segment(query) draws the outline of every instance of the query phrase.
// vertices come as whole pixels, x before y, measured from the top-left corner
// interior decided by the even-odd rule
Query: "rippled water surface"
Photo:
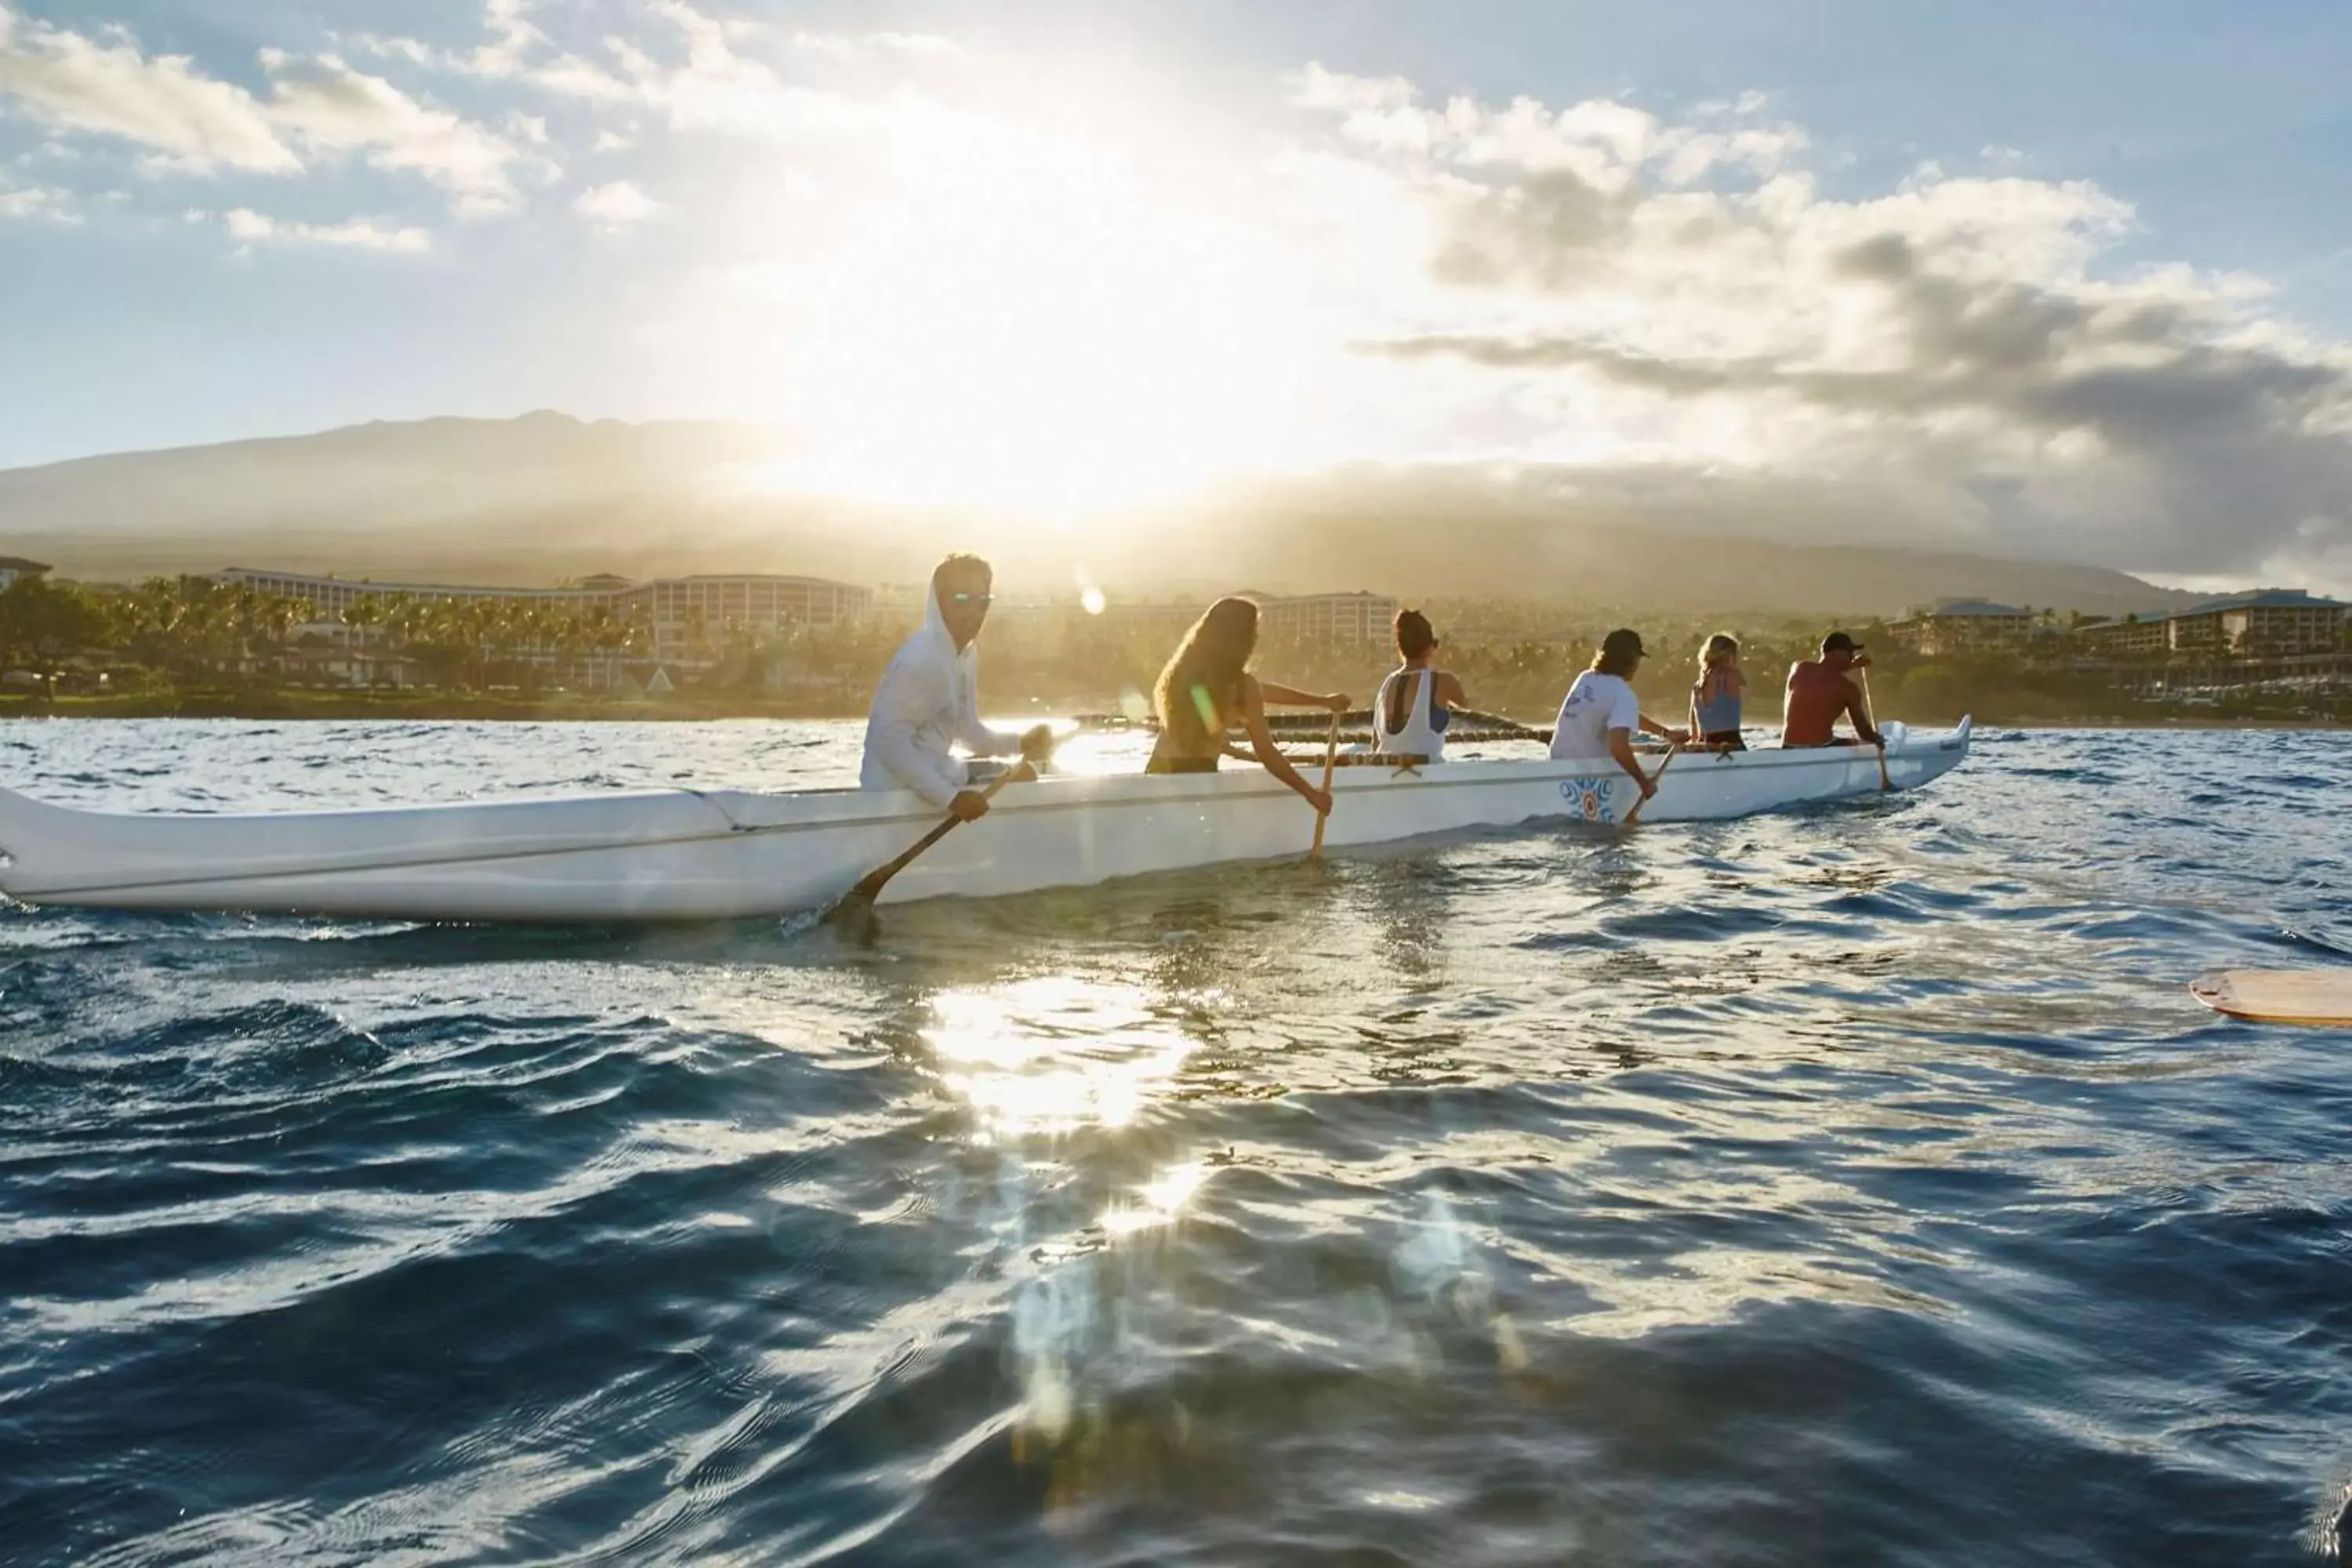
[[[2352,1034],[2228,1023],[2182,989],[2203,968],[2352,963],[2352,741],[2339,734],[1991,733],[1963,770],[1918,795],[1723,825],[1492,835],[1384,853],[1144,879],[1106,889],[891,908],[870,950],[768,924],[590,932],[0,910],[0,1561],[15,1563],[2292,1563],[2319,1561],[2352,1468]],[[688,783],[756,787],[847,781],[856,734],[829,725],[532,726],[22,722],[0,728],[0,781],[67,803],[224,810]]]

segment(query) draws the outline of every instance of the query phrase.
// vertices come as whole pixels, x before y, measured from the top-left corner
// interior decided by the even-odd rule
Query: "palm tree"
[[[86,592],[77,586],[31,575],[18,579],[0,593],[0,666],[28,655],[37,657],[46,696],[55,699],[55,660],[97,644],[108,632],[108,616]]]
[[[519,662],[521,685],[526,691],[535,693],[541,686],[541,658],[549,651],[559,612],[555,604],[544,600],[509,605],[509,652]]]
[[[358,595],[345,606],[341,618],[344,625],[357,632],[358,658],[351,661],[355,668],[364,668],[368,672],[368,685],[378,684],[378,668],[371,644],[374,642],[373,630],[383,624],[389,610],[383,595],[370,593]]]
[[[284,650],[296,627],[314,618],[317,612],[309,602],[275,595],[264,595],[257,617],[258,627],[273,658],[282,673]]]

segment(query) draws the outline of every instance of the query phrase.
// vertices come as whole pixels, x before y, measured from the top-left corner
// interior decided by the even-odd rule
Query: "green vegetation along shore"
[[[654,699],[574,692],[538,696],[420,690],[379,692],[249,688],[236,690],[152,689],[114,695],[0,694],[0,719],[154,719],[357,721],[602,721],[652,722],[862,719],[864,705],[845,695],[766,698],[740,692],[683,690]],[[1992,681],[1941,686],[1912,701],[1901,680],[1881,680],[1874,690],[1880,716],[1921,723],[1949,723],[1970,712],[1982,723],[2052,728],[2211,726],[2319,728],[2352,726],[2352,701],[2317,705],[2305,697],[2250,692],[2234,699],[2189,701],[2130,700],[2111,692],[2103,700]],[[1027,700],[1007,687],[989,707],[1004,714],[1118,711],[1118,700],[1106,695]],[[1549,722],[1549,704],[1477,695],[1482,707],[1537,725]],[[1750,725],[1769,725],[1778,714],[1778,691],[1768,691],[1748,708]],[[1669,717],[1677,711],[1668,693],[1655,710]]]
[[[28,577],[0,592],[0,716],[283,720],[686,720],[857,718],[906,627],[877,618],[824,626],[688,624],[684,643],[658,659],[651,626],[609,614],[522,610],[495,603],[359,602],[339,623],[320,623],[310,605],[199,579],[160,580],[111,594]],[[1872,697],[1881,717],[1945,724],[1970,712],[1986,723],[2055,725],[2203,723],[2334,724],[2352,722],[2352,649],[2301,660],[2115,660],[2079,647],[2063,624],[2025,647],[1971,648],[1931,658],[1906,648],[1881,624],[1846,623],[1873,650]],[[1751,726],[1776,719],[1783,672],[1816,645],[1828,619],[1656,612],[1635,605],[1566,605],[1496,599],[1426,603],[1444,641],[1443,658],[1480,709],[1542,724],[1609,626],[1636,626],[1653,651],[1636,683],[1652,714],[1679,723],[1701,642],[1717,629],[1741,638]],[[1116,613],[1061,619],[1048,637],[1009,623],[986,634],[982,700],[996,713],[1140,712],[1178,628]],[[1284,684],[1368,699],[1392,660],[1380,642],[1268,639],[1257,668]]]

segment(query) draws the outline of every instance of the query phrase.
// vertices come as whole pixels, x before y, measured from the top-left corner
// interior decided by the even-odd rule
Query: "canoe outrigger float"
[[[31,903],[150,910],[274,912],[433,921],[614,921],[730,919],[820,909],[940,819],[938,811],[912,793],[823,789],[780,794],[681,790],[475,805],[252,815],[117,814],[62,808],[0,789],[0,891]],[[985,820],[950,836],[889,883],[883,900],[1005,894],[1176,869],[1301,855],[1316,821],[1296,795],[1259,768],[1209,775],[1055,774],[1004,791]],[[1325,843],[1334,849],[1552,821],[1617,824],[1639,798],[1635,784],[1610,761],[1459,761],[1423,767],[1353,766],[1339,773]],[[1877,752],[1864,747],[1682,753],[1660,779],[1643,824],[1718,819],[1924,784],[1958,766],[1969,748],[1970,723],[1948,733],[1918,736],[1888,723],[1884,781]]]

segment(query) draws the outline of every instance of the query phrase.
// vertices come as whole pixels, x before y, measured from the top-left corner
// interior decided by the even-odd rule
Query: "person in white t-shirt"
[[[1638,633],[1622,627],[1608,634],[1590,668],[1576,678],[1564,700],[1556,721],[1550,750],[1552,758],[1578,760],[1612,758],[1637,784],[1645,801],[1655,792],[1651,775],[1643,769],[1631,743],[1636,729],[1678,742],[1687,742],[1687,732],[1669,728],[1642,713],[1631,679],[1645,656]]]

